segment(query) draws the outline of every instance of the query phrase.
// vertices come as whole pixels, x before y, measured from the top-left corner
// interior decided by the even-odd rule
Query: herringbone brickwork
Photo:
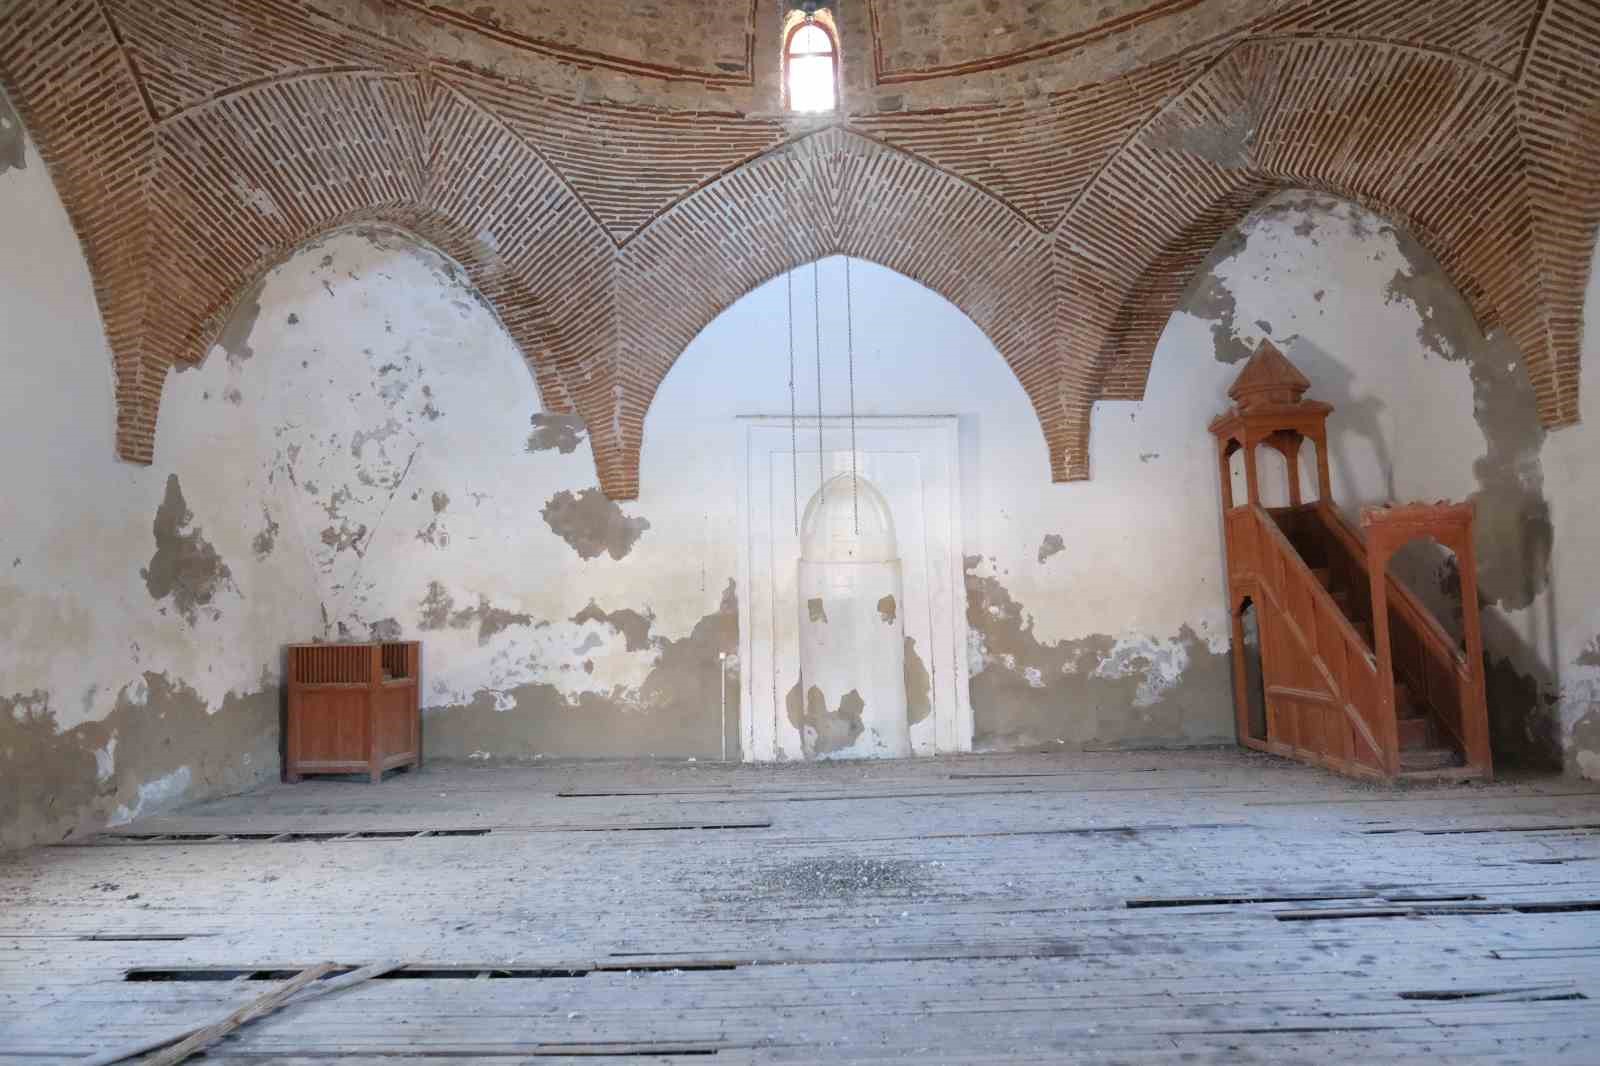
[[[0,77],[45,157],[85,249],[115,363],[120,455],[149,463],[167,369],[202,359],[240,292],[307,242],[339,227],[377,222],[403,227],[460,262],[525,353],[547,407],[587,419],[602,487],[616,499],[636,495],[645,416],[658,384],[691,338],[730,302],[764,281],[821,255],[850,254],[889,266],[944,294],[987,332],[1038,409],[1056,481],[1088,477],[1092,403],[1142,397],[1156,343],[1196,268],[1221,234],[1273,190],[1308,186],[1361,202],[1407,228],[1441,260],[1487,329],[1505,329],[1518,343],[1548,426],[1576,421],[1582,305],[1600,202],[1600,0],[1148,0],[1103,16],[1073,8],[1014,27],[992,47],[973,37],[973,12],[919,0],[875,0],[844,18],[845,108],[832,126],[791,121],[776,109],[776,13],[742,0],[724,10],[686,9],[664,63],[649,58],[649,12],[629,7],[617,55],[598,53],[605,13],[590,11],[575,40],[543,32],[532,10],[389,0],[0,0]],[[701,55],[687,45],[692,26],[716,30]],[[1115,59],[1118,40],[1150,53],[1149,61]],[[1009,96],[992,89],[1013,71],[1021,90]]]

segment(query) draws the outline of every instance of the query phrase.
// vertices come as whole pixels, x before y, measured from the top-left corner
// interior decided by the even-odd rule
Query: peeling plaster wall
[[[853,262],[855,411],[862,416],[958,415],[961,515],[975,748],[998,749],[1225,743],[1232,739],[1226,608],[1217,586],[1221,572],[1214,464],[1204,431],[1217,397],[1229,369],[1200,359],[1174,360],[1154,383],[1148,416],[1140,405],[1117,405],[1102,412],[1095,454],[1103,465],[1092,482],[1051,486],[1044,438],[1020,384],[980,329],[942,298],[890,270]],[[788,346],[784,336],[786,283],[781,276],[738,301],[696,337],[664,381],[646,422],[639,509],[653,524],[631,558],[694,585],[697,566],[717,575],[737,565],[735,457],[740,446],[736,415],[786,415],[790,408]],[[843,260],[828,259],[815,272],[822,295],[822,405],[827,416],[846,414],[850,407]],[[816,412],[818,371],[812,318],[814,274],[809,266],[794,273],[796,388],[801,414]],[[788,720],[813,713],[796,692]],[[1202,323],[1192,322],[1190,336],[1206,336]]]
[[[1581,390],[1582,424],[1551,434],[1544,453],[1547,486],[1556,526],[1552,570],[1560,579],[1552,583],[1546,619],[1559,680],[1553,695],[1560,737],[1568,770],[1587,778],[1600,780],[1600,483],[1596,458],[1600,455],[1600,253],[1598,249],[1586,292]]]
[[[6,512],[0,539],[0,850],[138,816],[188,798],[248,788],[278,771],[280,636],[316,621],[316,602],[304,599],[305,575],[288,531],[273,533],[279,545],[270,559],[256,560],[250,544],[275,513],[256,457],[261,428],[252,408],[222,399],[239,372],[222,358],[171,382],[186,414],[161,428],[163,446],[173,449],[155,469],[118,464],[113,457],[110,363],[82,253],[41,159],[17,126],[14,159],[0,169],[0,363],[6,375],[0,394],[0,443],[8,460],[3,481]]]
[[[474,758],[580,755],[738,756],[737,415],[787,413],[790,400],[782,277],[747,295],[701,332],[663,383],[646,425],[641,499],[618,505],[601,495],[583,422],[543,412],[531,375],[495,317],[447,259],[389,230],[343,231],[296,255],[246,295],[205,364],[173,376],[153,469],[113,463],[108,358],[82,256],[38,157],[24,139],[19,164],[0,169],[0,228],[26,256],[0,255],[0,354],[9,373],[0,433],[12,456],[0,553],[0,847],[40,840],[258,782],[276,773],[281,644],[298,639],[422,638],[428,753]],[[1313,396],[1331,401],[1334,490],[1347,508],[1389,498],[1476,498],[1497,752],[1600,775],[1600,608],[1591,590],[1600,519],[1592,472],[1600,343],[1590,322],[1585,425],[1545,438],[1515,352],[1475,332],[1464,304],[1416,242],[1349,204],[1294,193],[1272,201],[1224,239],[1162,338],[1146,399],[1096,408],[1093,482],[1049,485],[1046,446],[1022,389],[982,332],[944,300],[898,274],[857,262],[853,369],[845,362],[842,259],[795,272],[796,388],[804,411],[846,412],[851,371],[860,415],[958,414],[969,665],[978,749],[1229,743],[1232,717],[1217,485],[1207,424],[1253,343],[1270,335],[1313,380]],[[1453,582],[1447,561],[1423,553],[1406,574],[1447,614]],[[810,328],[813,277],[821,284],[822,378]]]
[[[1309,396],[1332,403],[1330,459],[1336,500],[1355,519],[1361,505],[1389,500],[1471,499],[1477,507],[1475,531],[1492,737],[1497,766],[1577,769],[1566,749],[1574,712],[1556,709],[1572,661],[1558,616],[1559,600],[1596,601],[1595,565],[1572,548],[1589,536],[1575,510],[1594,497],[1596,474],[1573,471],[1568,480],[1573,503],[1565,519],[1546,470],[1564,454],[1580,454],[1594,422],[1549,436],[1538,421],[1533,393],[1516,348],[1504,335],[1483,336],[1464,301],[1434,259],[1409,235],[1354,205],[1307,193],[1286,193],[1263,205],[1215,249],[1159,348],[1157,370],[1187,316],[1203,321],[1209,335],[1200,351],[1224,369],[1224,385],[1261,338],[1271,338],[1313,382]],[[1411,544],[1393,563],[1394,570],[1457,633],[1462,607],[1455,560],[1435,544]],[[1263,463],[1264,496],[1282,503],[1281,477],[1282,462]],[[1302,477],[1315,492],[1309,455]]]
[[[1354,517],[1362,505],[1392,499],[1472,499],[1478,507],[1477,542],[1495,747],[1502,766],[1575,767],[1569,736],[1579,716],[1571,697],[1557,714],[1562,678],[1573,665],[1556,630],[1558,533],[1572,536],[1544,472],[1552,444],[1538,422],[1531,388],[1514,346],[1479,332],[1465,302],[1430,255],[1410,236],[1355,205],[1303,191],[1274,197],[1223,239],[1163,335],[1145,400],[1097,406],[1093,429],[1094,479],[1087,484],[1045,485],[1043,445],[1018,385],[973,325],[936,296],[868,263],[855,268],[856,340],[856,409],[864,414],[956,413],[961,416],[963,531],[976,747],[989,748],[1205,743],[1232,739],[1218,492],[1208,420],[1226,407],[1226,389],[1259,339],[1272,337],[1313,380],[1313,396],[1335,404],[1329,452],[1336,499]],[[783,280],[749,294],[699,335],[664,382],[646,428],[643,512],[661,529],[703,526],[708,570],[731,567],[736,547],[715,532],[732,519],[727,420],[738,414],[783,413],[789,404]],[[824,409],[831,415],[847,410],[841,263],[821,264]],[[1397,563],[1397,572],[1451,623],[1461,610],[1453,560],[1429,544]],[[812,273],[794,275],[801,412],[814,409],[817,371],[810,325]],[[654,541],[662,572],[671,567],[669,534]],[[1583,588],[1591,564],[1575,563],[1571,575]],[[1284,471],[1268,494],[1287,500]],[[1584,500],[1584,475],[1573,473],[1574,495]],[[1600,669],[1600,644],[1588,656]]]

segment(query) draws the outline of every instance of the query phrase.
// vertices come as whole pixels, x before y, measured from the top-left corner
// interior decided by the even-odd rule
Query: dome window
[[[836,107],[837,65],[837,49],[833,34],[819,21],[808,17],[794,26],[788,34],[784,52],[785,95],[788,110],[799,113],[816,113],[832,111]]]

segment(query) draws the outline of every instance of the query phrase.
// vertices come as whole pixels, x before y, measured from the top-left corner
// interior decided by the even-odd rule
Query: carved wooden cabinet
[[[292,783],[306,775],[367,773],[375,784],[387,769],[421,765],[420,692],[420,642],[413,642],[294,644],[287,649],[288,700],[284,752],[284,778]]]

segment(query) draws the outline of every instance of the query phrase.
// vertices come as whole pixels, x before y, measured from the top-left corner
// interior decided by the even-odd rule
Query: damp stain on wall
[[[650,633],[655,619],[651,611],[626,608],[606,612],[594,604],[584,608],[573,620],[604,623],[623,635],[630,648],[655,657],[646,676],[635,689],[616,684],[606,691],[567,692],[555,684],[541,680],[501,690],[480,689],[468,703],[429,708],[425,713],[429,755],[460,759],[484,751],[497,758],[526,758],[541,754],[595,757],[720,757],[725,745],[730,758],[739,757],[738,595],[734,580],[728,580],[717,610],[702,617],[686,636],[675,638]],[[455,618],[443,594],[432,604],[432,618]]]
[[[881,620],[886,624],[892,625],[896,623],[898,607],[895,597],[891,594],[880,598],[876,606]]]
[[[0,92],[0,175],[11,169],[26,169],[26,139],[20,118],[3,92]]]
[[[51,695],[40,691],[0,699],[0,850],[53,839],[150,814],[178,803],[246,790],[277,775],[279,764],[278,735],[280,700],[279,688],[265,675],[258,691],[242,695],[230,694],[213,714],[192,687],[161,674],[147,673],[123,689],[108,717],[58,732]]]
[[[904,637],[904,676],[907,704],[908,724],[914,725],[927,719],[932,713],[932,681],[928,669],[918,653],[915,638]]]
[[[1143,745],[1171,746],[1228,743],[1233,739],[1232,679],[1227,652],[1213,652],[1208,642],[1185,624],[1174,638],[1092,636],[1052,643],[1039,641],[1030,615],[996,576],[979,574],[983,558],[969,555],[965,561],[974,748],[980,750]]]
[[[273,551],[281,528],[267,508],[263,506],[261,510],[263,523],[261,528],[252,539],[252,552],[258,560],[265,560]]]
[[[425,631],[436,631],[446,629],[477,629],[477,641],[480,646],[486,645],[499,633],[514,626],[529,626],[535,624],[532,616],[528,613],[509,610],[493,605],[485,595],[480,594],[477,605],[456,609],[454,599],[442,583],[436,580],[430,582],[419,605],[419,628]]]
[[[592,600],[570,619],[574,624],[581,625],[591,621],[605,624],[624,637],[626,651],[633,652],[648,650],[653,644],[650,632],[655,616],[647,610],[643,613],[627,608],[607,612],[603,610]]]
[[[626,515],[618,503],[607,498],[599,488],[589,488],[575,494],[569,490],[562,490],[548,500],[541,513],[550,529],[573,548],[582,559],[589,560],[608,553],[614,561],[624,559],[651,524],[646,518]]]
[[[1507,658],[1486,652],[1484,658],[1485,700],[1490,733],[1490,743],[1496,767],[1540,771],[1559,771],[1564,764],[1557,708],[1559,693],[1556,686],[1532,674],[1523,672]]]
[[[1590,640],[1580,652],[1575,661],[1580,666],[1600,667],[1600,636],[1596,636]]]
[[[372,642],[387,641],[398,641],[403,639],[403,627],[394,617],[388,617],[368,624],[368,632],[367,639]]]
[[[1179,308],[1210,323],[1215,359],[1224,364],[1242,363],[1253,354],[1254,346],[1236,330],[1237,299],[1216,272],[1217,265],[1242,253],[1247,245],[1248,239],[1243,227],[1233,227],[1221,238],[1196,271],[1193,281],[1179,303]]]
[[[795,683],[786,696],[786,711],[788,719],[801,736],[803,749],[808,757],[824,756],[850,749],[865,731],[864,719],[865,703],[858,690],[852,689],[842,695],[837,708],[831,708],[823,691],[817,685],[809,686],[802,700],[799,683]]]
[[[415,533],[415,539],[441,549],[449,547],[450,539],[448,531],[443,524],[443,516],[450,504],[449,494],[443,491],[434,491],[431,495],[432,518],[429,525]]]
[[[1163,115],[1153,122],[1147,136],[1151,147],[1161,150],[1183,152],[1197,156],[1225,169],[1241,169],[1251,164],[1251,148],[1255,141],[1261,117],[1259,106],[1248,105],[1233,109],[1203,124],[1193,125]]]
[[[1363,213],[1338,214],[1339,201],[1314,193],[1286,193],[1260,204],[1241,222],[1226,232],[1203,260],[1178,308],[1211,323],[1214,357],[1218,362],[1231,365],[1247,361],[1260,339],[1274,335],[1271,323],[1261,318],[1253,323],[1259,333],[1247,334],[1239,330],[1237,298],[1218,273],[1219,266],[1245,252],[1251,231],[1264,224],[1295,217],[1293,232],[1314,247],[1320,242],[1315,235],[1322,226],[1339,224],[1347,227],[1352,238],[1369,239],[1376,234]],[[1325,294],[1325,288],[1312,293],[1314,301],[1320,302]],[[1388,227],[1382,228],[1385,235],[1394,232]]]
[[[583,443],[587,435],[586,425],[581,416],[574,414],[536,413],[531,418],[532,429],[527,439],[525,450],[530,453],[554,450],[562,454],[571,454]]]
[[[1594,636],[1583,645],[1572,665],[1563,675],[1557,715],[1568,722],[1564,748],[1564,770],[1588,779],[1600,781],[1600,636]]]
[[[1473,388],[1475,419],[1483,435],[1485,453],[1472,466],[1480,488],[1471,497],[1476,506],[1474,545],[1479,567],[1479,591],[1484,600],[1511,611],[1527,607],[1548,587],[1554,535],[1550,506],[1545,497],[1541,453],[1546,432],[1539,420],[1533,387],[1514,344],[1503,331],[1486,340],[1478,328],[1468,307],[1438,263],[1421,245],[1401,230],[1393,235],[1411,270],[1396,272],[1386,287],[1390,300],[1405,300],[1416,308],[1420,318],[1417,339],[1429,353],[1451,362],[1466,362]]]
[[[1600,706],[1578,719],[1571,729],[1567,749],[1570,754],[1570,771],[1590,779],[1600,779]]]
[[[265,280],[261,280],[240,294],[226,320],[216,342],[223,350],[230,365],[236,367],[252,358],[255,354],[249,342],[261,312],[260,302],[264,288]]]
[[[152,526],[156,549],[147,566],[140,571],[150,596],[159,601],[170,598],[174,610],[192,626],[196,624],[202,611],[207,611],[214,621],[220,614],[213,605],[218,591],[234,588],[231,571],[197,525],[184,497],[177,474],[170,474],[167,480],[163,499],[157,510]]]

